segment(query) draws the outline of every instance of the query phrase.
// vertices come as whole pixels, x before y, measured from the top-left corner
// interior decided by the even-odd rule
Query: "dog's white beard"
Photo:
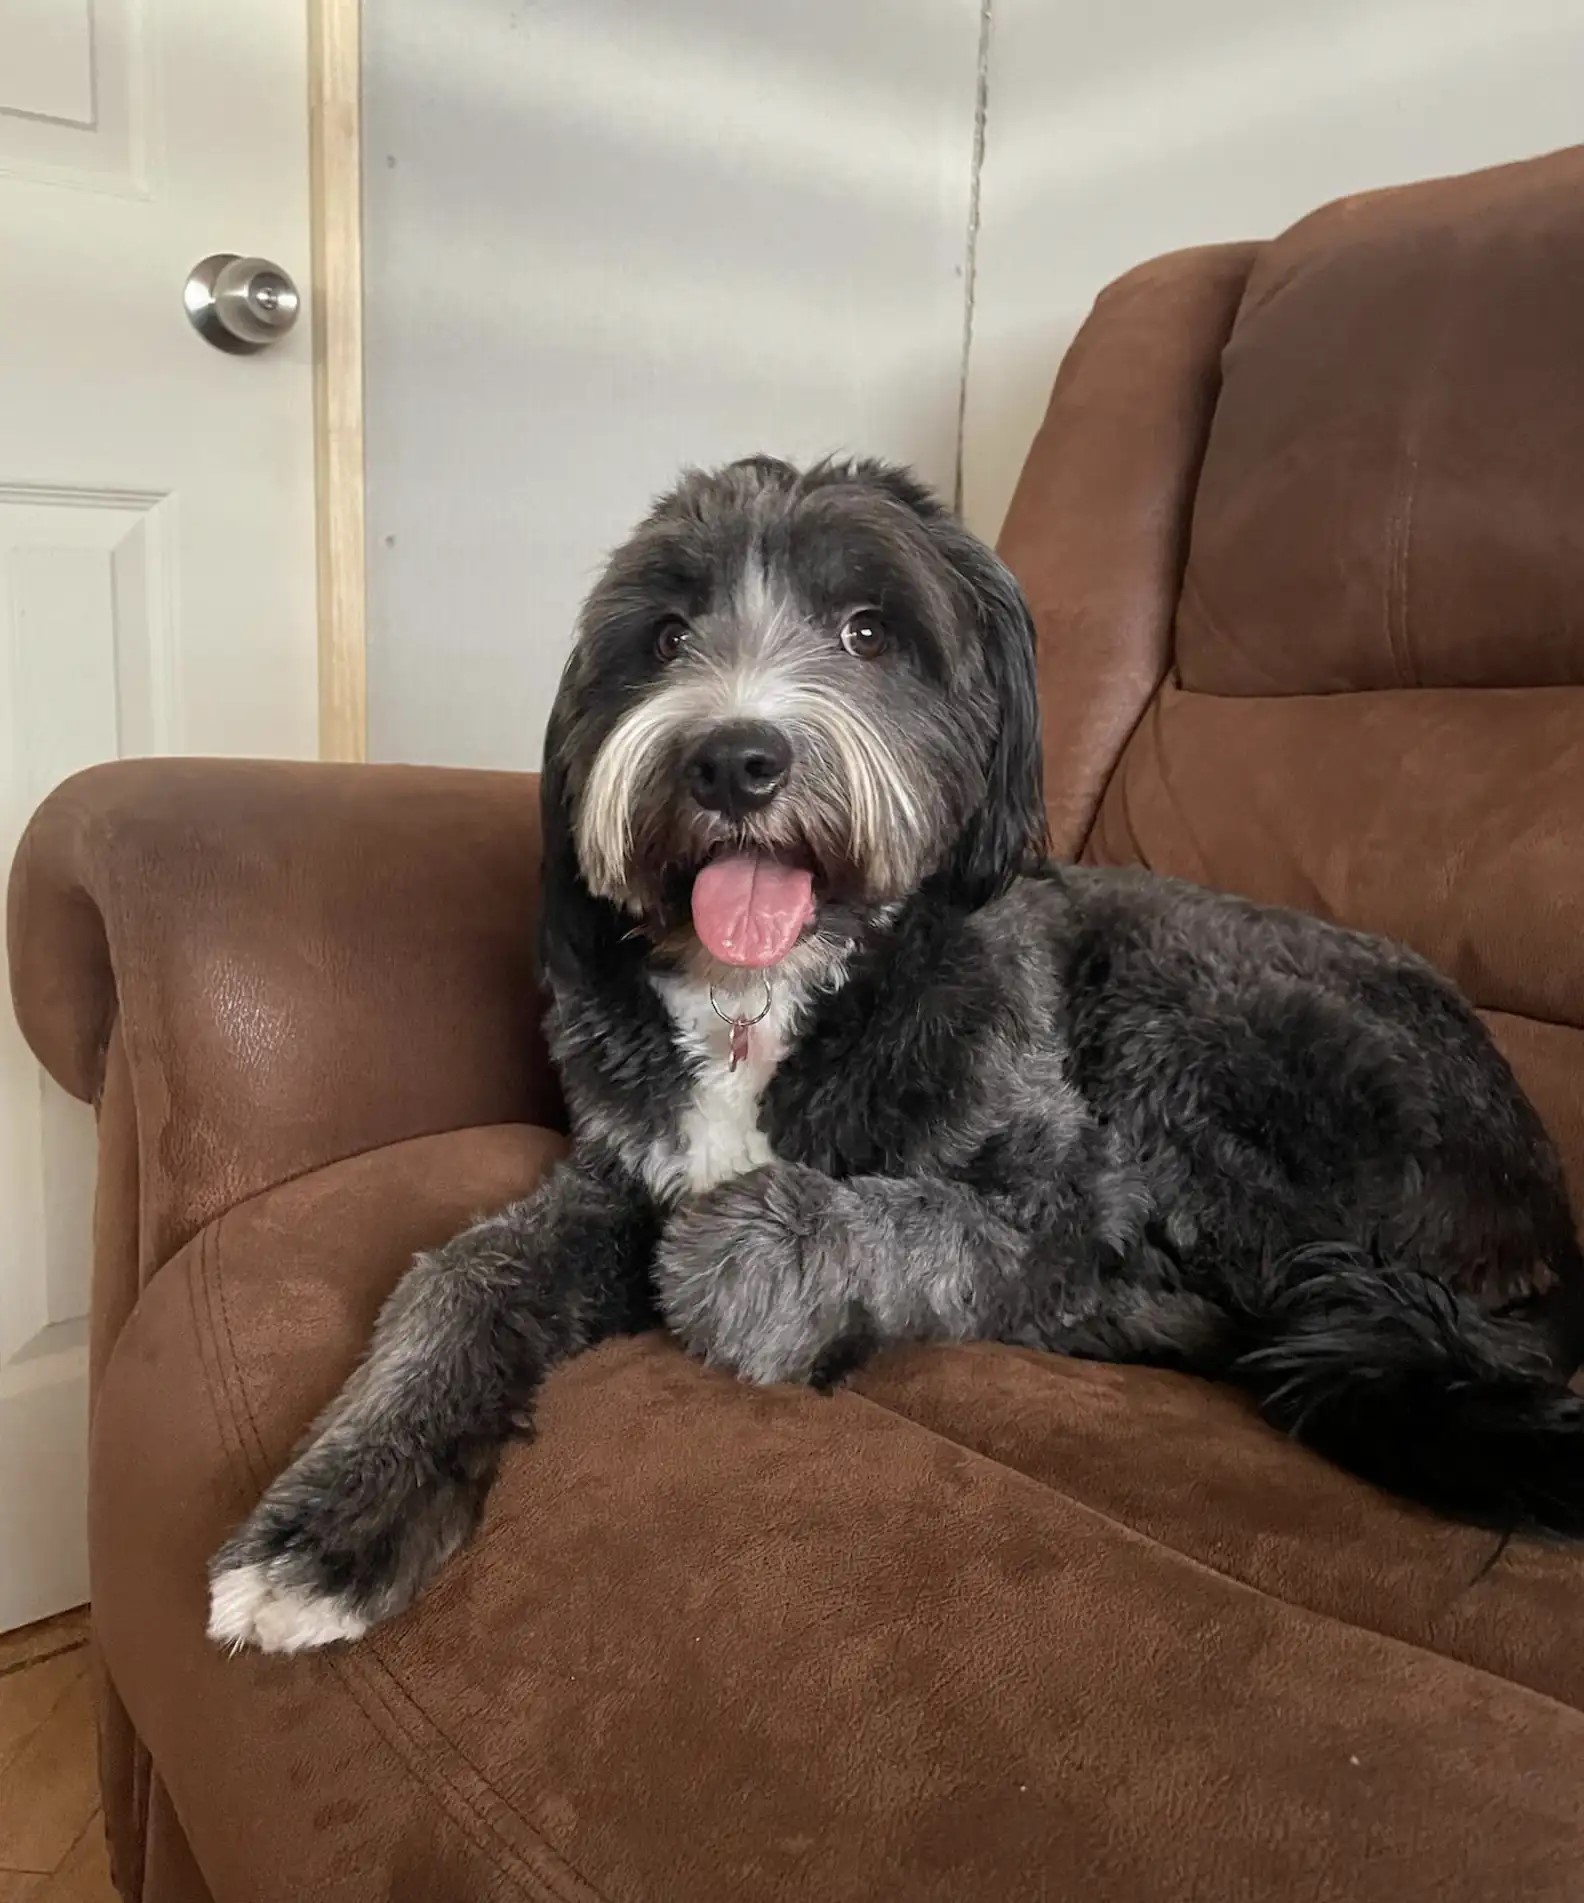
[[[859,869],[867,887],[892,895],[915,883],[934,815],[926,809],[887,736],[831,684],[802,677],[794,663],[755,658],[726,668],[703,660],[679,662],[677,675],[624,714],[601,745],[578,803],[574,831],[580,866],[592,891],[620,903],[627,889],[640,801],[672,796],[656,783],[662,762],[674,758],[712,726],[728,720],[764,720],[785,730],[794,747],[793,777],[774,810],[752,828],[766,846],[810,844]]]

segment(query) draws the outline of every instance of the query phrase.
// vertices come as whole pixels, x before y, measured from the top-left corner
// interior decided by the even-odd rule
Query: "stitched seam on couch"
[[[505,1801],[375,1655],[332,1660],[370,1722],[421,1783],[431,1785],[431,1772],[444,1787],[444,1797],[430,1789],[455,1823],[526,1894],[546,1903],[608,1903],[569,1861],[540,1838],[536,1826]],[[479,1787],[470,1793],[461,1779],[436,1763],[432,1755],[420,1759],[417,1754],[425,1732],[438,1738]],[[519,1844],[501,1827],[506,1819],[521,1826],[536,1841]],[[397,1697],[410,1709],[417,1725],[410,1731],[399,1710]],[[459,1815],[445,1797],[454,1798],[465,1814]],[[553,1862],[542,1866],[546,1853]]]
[[[190,1253],[195,1261],[202,1261],[227,1219],[283,1188],[340,1164],[413,1143],[429,1142],[470,1132],[521,1130],[542,1130],[546,1126],[518,1123],[463,1125],[371,1146],[321,1164],[310,1166],[281,1181],[257,1189],[206,1220],[172,1249],[143,1283],[114,1340],[109,1345],[99,1385],[106,1383],[120,1349],[121,1339],[136,1323],[155,1280],[181,1256]],[[228,1374],[221,1356],[204,1357],[223,1332],[212,1319],[207,1331],[200,1317],[200,1301],[211,1314],[213,1305],[206,1273],[202,1291],[194,1287],[195,1277],[189,1273],[187,1299],[211,1406],[224,1433],[244,1411],[241,1399],[235,1400],[229,1413],[216,1405],[215,1381],[226,1384]],[[264,1484],[237,1440],[237,1469],[249,1476],[253,1499]]]
[[[152,1783],[152,1756],[139,1739],[134,1745],[132,1762],[133,1828],[139,1849],[139,1865],[134,1877],[137,1887],[133,1903],[143,1903],[146,1895],[150,1846],[149,1814]]]
[[[540,1131],[566,1145],[569,1140],[566,1133],[530,1120],[508,1120],[468,1122],[420,1131],[371,1143],[310,1163],[279,1178],[253,1188],[226,1207],[200,1219],[193,1227],[174,1236],[162,1261],[148,1277],[149,1283],[204,1233],[224,1221],[226,1217],[266,1197],[325,1171],[389,1150],[475,1132],[517,1130]]]
[[[221,1429],[223,1451],[235,1468],[251,1477],[253,1465],[239,1426],[246,1398],[236,1388],[236,1362],[217,1259],[220,1222],[201,1233],[195,1266],[188,1279],[194,1305],[194,1327],[199,1341],[200,1359],[211,1409]],[[244,1510],[257,1490],[256,1486],[243,1492]],[[194,1284],[201,1285],[201,1313]],[[228,1351],[222,1355],[218,1346],[223,1340]]]
[[[1523,1699],[1532,1699],[1555,1708],[1580,1727],[1584,1738],[1584,1711],[1558,1697],[1455,1656],[1332,1613],[1296,1602],[1212,1565],[1100,1508],[1096,1507],[950,1433],[917,1420],[903,1410],[850,1387],[846,1391],[855,1400],[899,1420],[1049,1496],[1054,1495],[1076,1511],[1111,1528],[1131,1541],[1176,1559],[1191,1570],[1225,1584],[1229,1588],[1278,1605],[1299,1618],[1353,1632],[1486,1681]]]
[[[1213,639],[1222,647],[1231,651],[1257,678],[1265,665],[1259,651],[1232,630],[1212,606],[1196,573],[1190,569],[1185,572],[1179,598],[1179,609],[1190,608]],[[1262,682],[1258,693],[1248,691],[1224,698],[1268,698],[1280,695],[1281,689],[1267,679]],[[1173,673],[1172,684],[1180,694],[1202,694],[1205,690],[1183,686],[1179,674]]]
[[[544,1838],[536,1824],[507,1802],[437,1723],[410,1695],[376,1654],[366,1650],[344,1654],[330,1651],[325,1659],[375,1729],[455,1824],[527,1893],[551,1903],[605,1903],[605,1899],[561,1851]],[[235,1432],[233,1443],[255,1494],[272,1478],[260,1430],[241,1375],[220,1266],[222,1220],[209,1231],[214,1246],[200,1250],[197,1268],[215,1292],[226,1376],[226,1397]],[[470,1793],[456,1774],[430,1756],[418,1755],[423,1730],[439,1741],[477,1785]],[[392,1697],[402,1700],[418,1722],[413,1728],[400,1723]],[[528,1834],[529,1841],[517,1842],[501,1828],[508,1818]]]

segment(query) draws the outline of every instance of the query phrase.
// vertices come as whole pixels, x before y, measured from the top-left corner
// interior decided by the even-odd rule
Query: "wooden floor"
[[[115,1903],[104,1845],[104,1827],[99,1805],[87,1656],[86,1609],[0,1636],[0,1903]]]

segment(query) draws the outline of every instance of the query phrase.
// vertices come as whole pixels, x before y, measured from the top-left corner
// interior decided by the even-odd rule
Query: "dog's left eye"
[[[840,630],[840,641],[846,652],[856,658],[868,660],[878,657],[888,645],[888,634],[884,623],[875,609],[863,609],[850,614]]]
[[[653,644],[656,655],[663,663],[676,659],[687,644],[690,632],[685,622],[676,617],[669,617],[659,623],[653,634]]]

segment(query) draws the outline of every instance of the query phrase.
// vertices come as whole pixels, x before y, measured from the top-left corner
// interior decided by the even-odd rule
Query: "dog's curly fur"
[[[693,1352],[754,1380],[830,1383],[890,1341],[987,1339],[1186,1369],[1243,1382],[1275,1424],[1376,1482],[1478,1524],[1557,1535],[1584,1535],[1584,1404],[1562,1385],[1580,1350],[1584,1269],[1556,1157],[1538,1119],[1471,1010],[1420,958],[1389,942],[1142,874],[1046,864],[1032,623],[1009,573],[903,470],[864,461],[805,470],[758,458],[683,480],[616,555],[589,600],[550,723],[545,766],[543,960],[551,1036],[573,1117],[574,1153],[532,1197],[419,1260],[384,1309],[366,1363],[213,1565],[213,1634],[285,1650],[353,1636],[405,1606],[475,1525],[502,1444],[524,1424],[546,1371],[606,1335],[664,1318]],[[757,981],[713,964],[688,925],[692,876],[722,847],[798,856],[815,867],[816,918],[770,980],[770,1009],[735,1071],[709,985],[750,1011]],[[701,733],[746,717],[783,736],[792,769],[769,803],[731,819],[690,795],[687,765]],[[854,654],[841,631],[860,609],[867,646]]]

